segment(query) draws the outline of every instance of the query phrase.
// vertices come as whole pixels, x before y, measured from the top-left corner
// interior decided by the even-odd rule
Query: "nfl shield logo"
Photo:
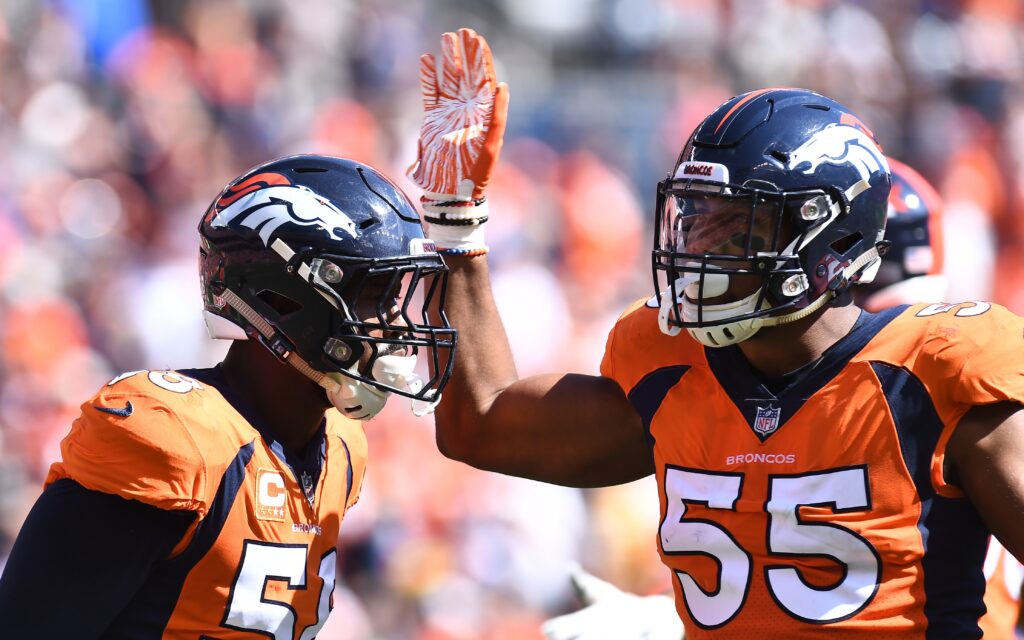
[[[762,436],[767,436],[776,430],[779,426],[780,414],[780,408],[769,405],[766,407],[757,407],[755,419],[753,425],[755,431]]]

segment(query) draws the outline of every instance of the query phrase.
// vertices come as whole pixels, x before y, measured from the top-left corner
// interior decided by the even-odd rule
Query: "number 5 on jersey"
[[[271,600],[266,597],[267,583],[272,580],[287,582],[289,589],[306,589],[307,545],[268,543],[246,540],[240,567],[232,589],[223,626],[234,629],[257,632],[277,640],[294,640],[296,612],[285,603]],[[332,596],[335,584],[336,551],[332,549],[321,560],[318,572],[319,591],[317,621],[304,629],[299,640],[312,640],[324,625],[332,607]]]

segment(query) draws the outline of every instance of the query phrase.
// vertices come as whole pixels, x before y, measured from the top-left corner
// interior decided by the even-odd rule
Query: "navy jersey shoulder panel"
[[[915,485],[918,495],[923,499],[929,499],[935,495],[930,475],[931,457],[937,446],[943,428],[943,424],[923,383],[907,369],[883,362],[872,361],[871,366],[880,383],[894,421],[904,461]]]
[[[207,515],[197,528],[190,543],[182,553],[159,564],[157,568],[124,613],[109,630],[112,638],[130,638],[144,640],[158,640],[163,637],[164,630],[176,606],[186,579],[193,568],[213,547],[221,532],[246,477],[246,468],[253,456],[254,443],[250,442],[242,447],[223,475],[214,500]]]
[[[928,621],[927,640],[942,640],[960,638],[981,638],[981,631],[976,621],[984,612],[983,598],[985,583],[982,568],[987,544],[988,532],[969,500],[946,498],[935,493],[930,474],[931,460],[943,428],[943,424],[923,383],[907,369],[881,362],[872,362],[871,366],[880,383],[896,429],[903,459],[914,483],[921,501],[921,512],[918,524],[924,549],[923,561],[925,597],[924,613]]]
[[[705,352],[711,372],[748,423],[751,429],[762,442],[779,429],[800,409],[807,400],[826,385],[886,326],[906,309],[906,304],[874,314],[862,311],[850,332],[824,352],[821,358],[787,375],[781,385],[773,385],[762,377],[749,363],[738,346],[715,348],[706,347]],[[774,416],[774,429],[762,426],[758,419],[765,416]]]
[[[628,393],[628,399],[641,419],[649,443],[653,449],[654,439],[651,433],[651,424],[655,415],[671,388],[675,386],[686,372],[690,369],[690,365],[675,365],[661,368],[647,374]]]

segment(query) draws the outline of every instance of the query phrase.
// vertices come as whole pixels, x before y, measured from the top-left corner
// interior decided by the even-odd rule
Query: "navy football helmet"
[[[890,182],[888,163],[869,129],[848,108],[824,96],[803,89],[763,89],[732,98],[714,111],[697,127],[684,147],[671,174],[658,185],[653,273],[662,331],[673,336],[685,328],[695,339],[710,347],[726,346],[751,338],[761,327],[791,322],[809,315],[834,300],[848,301],[847,291],[854,283],[870,281],[877,270],[883,239]]]
[[[876,311],[898,304],[945,300],[949,283],[943,272],[942,201],[935,189],[915,170],[903,163],[890,158],[892,185],[889,197],[885,238],[890,244],[883,257],[877,274],[872,282],[854,289],[855,298],[860,305],[870,311]]]
[[[200,267],[207,325],[213,338],[255,339],[325,388],[333,404],[352,418],[367,419],[378,413],[390,392],[412,398],[415,412],[424,413],[438,401],[451,372],[456,335],[442,312],[448,271],[432,242],[424,238],[416,209],[400,189],[375,169],[354,161],[319,155],[298,155],[274,160],[253,168],[227,186],[208,208],[199,226],[201,238]],[[416,354],[425,354],[419,365],[430,364],[428,374],[416,371]]]

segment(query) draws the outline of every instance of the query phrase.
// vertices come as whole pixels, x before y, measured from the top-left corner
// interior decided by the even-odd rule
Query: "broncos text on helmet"
[[[721,347],[751,338],[760,328],[798,320],[835,301],[848,302],[847,290],[855,283],[871,281],[879,265],[890,185],[889,165],[871,131],[847,106],[804,89],[763,89],[732,98],[720,106],[698,126],[685,145],[671,174],[658,185],[653,273],[660,308],[659,321],[663,331],[673,336],[684,329],[705,346]]]
[[[280,158],[256,167],[230,183],[212,203],[200,222],[200,268],[207,324],[213,338],[255,339],[326,389],[331,402],[348,417],[365,420],[376,416],[392,392],[412,399],[417,415],[431,410],[451,372],[456,335],[443,313],[447,269],[432,243],[423,236],[417,212],[407,196],[380,172],[359,162],[321,155],[298,155]]]

